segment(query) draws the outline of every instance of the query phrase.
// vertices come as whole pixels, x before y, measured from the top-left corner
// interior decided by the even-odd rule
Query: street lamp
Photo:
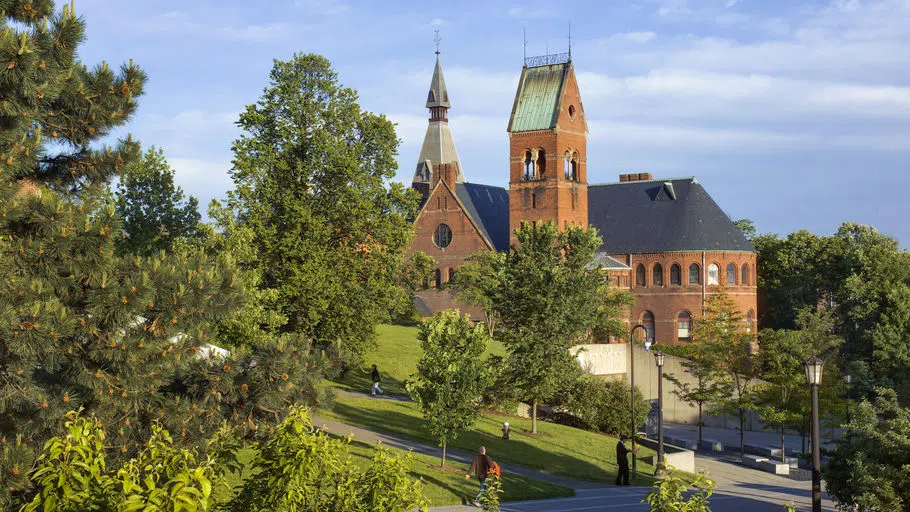
[[[851,421],[850,406],[851,392],[852,376],[848,371],[844,376],[846,387],[846,410],[847,422],[850,423]]]
[[[637,324],[631,328],[629,342],[630,364],[630,385],[631,405],[630,409],[631,413],[631,428],[632,456],[632,469],[633,473],[637,472],[637,459],[635,447],[636,435],[635,412],[635,402],[634,359],[634,334],[637,329],[644,329],[646,338],[645,341],[645,349],[648,350],[653,340],[650,335],[650,331],[642,324]]]
[[[658,457],[657,461],[656,474],[662,474],[664,469],[664,448],[662,427],[663,421],[662,385],[663,377],[662,369],[664,364],[664,353],[657,349],[654,354],[658,371]]]
[[[812,512],[821,512],[820,439],[819,418],[818,387],[822,381],[822,373],[824,361],[817,356],[813,356],[804,363],[806,374],[806,378],[811,390],[812,442]]]

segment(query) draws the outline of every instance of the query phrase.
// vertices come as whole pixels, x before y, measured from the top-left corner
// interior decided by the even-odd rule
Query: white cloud
[[[515,6],[508,9],[507,16],[511,18],[526,19],[539,19],[552,18],[554,15],[553,11],[541,8],[528,8],[519,6]]]
[[[655,40],[657,38],[657,34],[653,32],[647,31],[640,31],[638,32],[632,32],[617,34],[614,37],[622,38],[633,42],[640,43],[644,43]]]
[[[182,12],[172,11],[146,19],[136,20],[133,24],[135,29],[148,34],[180,34],[211,39],[247,42],[273,42],[285,39],[299,32],[304,29],[288,22],[276,22],[261,24],[247,24],[208,19],[203,22],[195,21],[200,18]]]

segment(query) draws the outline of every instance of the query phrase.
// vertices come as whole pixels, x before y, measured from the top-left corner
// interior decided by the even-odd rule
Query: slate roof
[[[570,69],[570,62],[558,64],[523,68],[508,127],[508,132],[519,132],[550,129],[555,127],[559,111],[559,99]]]
[[[614,183],[588,186],[589,223],[597,228],[604,241],[600,250],[610,254],[631,254],[683,251],[696,251],[709,250],[755,252],[755,248],[746,239],[740,230],[695,179],[690,177],[673,179]]]
[[[630,270],[631,268],[623,262],[616,259],[610,256],[605,252],[598,250],[594,255],[593,262],[587,267],[592,268],[599,268],[605,270]]]
[[[457,183],[456,188],[456,194],[458,198],[464,205],[468,213],[497,251],[505,251],[509,249],[509,198],[507,190],[499,187],[470,183]]]

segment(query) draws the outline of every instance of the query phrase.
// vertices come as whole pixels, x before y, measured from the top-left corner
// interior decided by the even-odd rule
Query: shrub
[[[627,432],[631,423],[630,400],[630,386],[623,380],[602,380],[590,375],[582,375],[577,380],[565,399],[564,404],[570,414],[581,420],[590,429],[613,434]],[[636,425],[642,425],[647,419],[647,415],[650,408],[648,401],[644,399],[640,391],[636,389],[635,398],[635,407]]]

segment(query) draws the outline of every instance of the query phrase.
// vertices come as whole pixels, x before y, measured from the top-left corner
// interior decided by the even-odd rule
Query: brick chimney
[[[653,178],[651,173],[631,173],[627,174],[620,174],[619,176],[620,182],[648,181],[653,179]]]
[[[455,190],[457,177],[457,163],[453,162],[440,164],[435,167],[433,175],[434,177],[434,187],[439,180],[443,180],[452,190]]]

